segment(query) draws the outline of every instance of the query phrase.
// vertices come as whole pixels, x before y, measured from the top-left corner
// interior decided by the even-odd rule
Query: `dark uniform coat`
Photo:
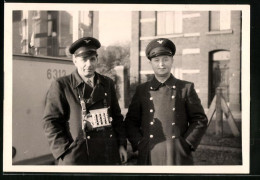
[[[113,81],[108,77],[95,73],[95,85],[93,89],[84,82],[76,70],[70,75],[57,79],[52,83],[47,95],[46,104],[43,120],[43,127],[50,146],[51,151],[55,158],[59,160],[59,164],[68,165],[77,165],[96,164],[100,165],[113,164],[117,164],[120,162],[119,149],[119,145],[126,145],[125,132],[122,127],[123,119],[116,95]],[[105,130],[87,132],[86,139],[84,139],[81,120],[81,108],[79,96],[79,92],[82,92],[84,99],[88,99],[88,103],[86,105],[87,110],[103,108],[106,103],[110,110],[110,114],[113,119],[112,123],[112,127]]]
[[[171,98],[173,102],[172,111],[168,113],[173,113],[173,118],[171,124],[168,125],[172,127],[172,137],[174,142],[173,165],[192,165],[193,161],[191,152],[195,150],[199,144],[202,137],[206,130],[208,120],[205,114],[199,98],[194,88],[194,84],[190,82],[180,80],[171,75],[169,79],[164,83],[170,88],[172,88],[172,94]],[[162,136],[162,130],[153,128],[157,122],[154,118],[155,109],[154,108],[153,99],[150,92],[157,91],[161,83],[154,77],[152,80],[138,86],[128,110],[125,121],[127,130],[127,135],[134,151],[138,150],[138,165],[147,165],[151,164],[151,152],[155,145],[165,140]]]

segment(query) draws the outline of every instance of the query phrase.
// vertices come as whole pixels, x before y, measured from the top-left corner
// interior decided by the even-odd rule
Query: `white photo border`
[[[3,138],[3,172],[38,172],[61,173],[151,173],[190,174],[250,174],[250,88],[250,5],[202,5],[195,5],[153,4],[53,4],[43,3],[39,4],[35,3],[5,3],[4,6],[4,62],[4,107]],[[193,11],[226,10],[238,10],[242,11],[242,22],[241,73],[241,86],[242,118],[242,165],[226,166],[154,166],[97,166],[71,166],[53,166],[39,165],[35,166],[27,165],[12,165],[12,81],[12,15],[12,11],[17,10],[55,10],[59,11],[68,9],[71,11],[85,10],[104,11],[119,11],[135,11],[168,10],[172,11],[177,10]]]

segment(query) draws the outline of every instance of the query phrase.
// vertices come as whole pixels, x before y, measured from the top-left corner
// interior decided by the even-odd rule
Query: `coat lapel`
[[[104,86],[105,84],[104,78],[97,73],[95,73],[95,80],[94,78],[95,86],[94,85],[93,90],[91,94],[87,104],[87,108],[88,108],[98,102],[104,99],[105,97],[105,92],[106,94]]]
[[[97,84],[94,88],[93,90],[90,98],[92,99],[92,104],[93,104],[105,98],[105,91],[103,86],[99,84]]]

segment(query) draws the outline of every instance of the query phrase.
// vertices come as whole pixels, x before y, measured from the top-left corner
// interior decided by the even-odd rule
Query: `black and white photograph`
[[[250,152],[250,5],[223,5],[131,4],[91,4],[5,3],[4,36],[4,77],[3,172],[94,173],[124,173],[209,174],[249,174]]]

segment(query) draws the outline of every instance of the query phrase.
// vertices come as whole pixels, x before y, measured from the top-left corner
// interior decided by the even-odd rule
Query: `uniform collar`
[[[83,80],[78,73],[77,68],[72,74],[72,84],[74,88],[76,88],[85,82]],[[94,81],[95,84],[103,84],[104,86],[105,82],[105,78],[99,74],[100,73],[95,72]]]
[[[153,90],[157,90],[160,86],[161,84],[165,84],[168,88],[172,88],[174,89],[176,88],[175,84],[176,84],[177,79],[171,74],[169,78],[163,83],[162,83],[157,80],[155,76],[153,78],[150,82],[150,89]]]

